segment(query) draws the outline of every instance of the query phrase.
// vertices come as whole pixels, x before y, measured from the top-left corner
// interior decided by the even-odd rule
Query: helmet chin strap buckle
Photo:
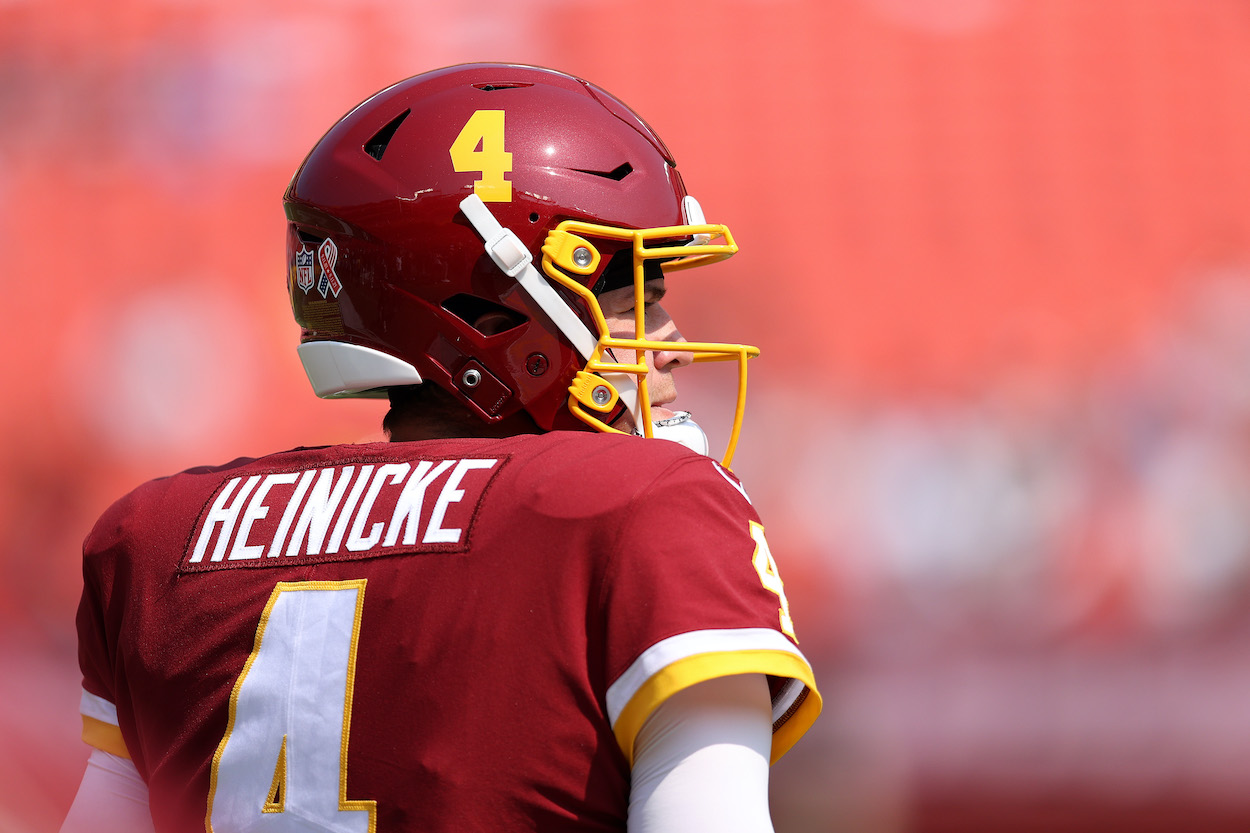
[[[675,442],[699,454],[707,456],[709,452],[709,442],[705,433],[688,412],[676,412],[672,417],[652,422],[652,434],[653,438],[663,439]]]

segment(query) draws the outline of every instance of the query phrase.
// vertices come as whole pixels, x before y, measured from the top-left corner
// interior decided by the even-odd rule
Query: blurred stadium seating
[[[73,626],[80,540],[98,513],[128,487],[169,471],[288,447],[377,437],[379,404],[318,401],[305,389],[284,294],[282,191],[300,159],[335,118],[375,89],[430,67],[478,59],[546,64],[590,78],[632,103],[665,138],[712,220],[730,223],[744,250],[730,263],[682,276],[672,307],[687,337],[757,342],[747,427],[737,466],[761,511],[787,582],[803,647],[816,664],[828,706],[813,733],[773,770],[777,830],[912,833],[1250,830],[1250,144],[1250,7],[1242,0],[744,0],[687,3],[532,0],[482,4],[240,0],[0,0],[0,281],[11,315],[0,333],[7,384],[0,416],[0,688],[0,830],[55,831],[83,768]],[[720,402],[713,386],[693,381],[685,392],[701,417]]]

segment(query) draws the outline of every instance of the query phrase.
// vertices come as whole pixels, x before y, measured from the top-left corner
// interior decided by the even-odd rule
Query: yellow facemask
[[[645,357],[648,352],[679,350],[693,354],[695,362],[734,361],[738,362],[738,390],[730,437],[720,464],[728,469],[731,465],[741,430],[745,408],[747,360],[760,354],[757,347],[734,343],[653,341],[646,338],[645,309],[645,264],[651,260],[661,260],[665,274],[726,259],[738,251],[729,229],[725,225],[703,223],[636,230],[566,220],[549,233],[542,250],[542,269],[547,276],[582,299],[590,310],[598,338],[583,370],[579,371],[570,386],[569,408],[577,418],[601,432],[624,433],[603,421],[623,401],[646,437],[655,437],[646,377],[649,370]],[[568,274],[587,276],[599,269],[601,254],[587,238],[625,242],[632,246],[634,305],[634,338],[612,337],[596,295]],[[631,364],[604,358],[616,350],[633,351],[635,361]],[[691,237],[689,244],[665,242]]]

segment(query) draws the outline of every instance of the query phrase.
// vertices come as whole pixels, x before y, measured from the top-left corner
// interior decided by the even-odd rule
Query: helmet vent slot
[[[599,171],[584,169],[574,169],[579,172],[620,182],[634,170],[629,162],[625,162],[610,171]]]
[[[377,160],[381,160],[389,144],[398,128],[410,114],[411,110],[406,109],[377,132],[364,146],[364,151]]]
[[[472,85],[477,89],[488,92],[493,91],[521,88],[533,86],[530,82],[500,82],[498,83],[482,83]]]

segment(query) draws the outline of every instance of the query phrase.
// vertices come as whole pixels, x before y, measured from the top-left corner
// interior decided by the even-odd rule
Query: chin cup
[[[672,417],[654,422],[652,426],[653,437],[676,442],[702,455],[707,455],[709,450],[708,438],[699,425],[692,418],[688,412],[678,412]]]

